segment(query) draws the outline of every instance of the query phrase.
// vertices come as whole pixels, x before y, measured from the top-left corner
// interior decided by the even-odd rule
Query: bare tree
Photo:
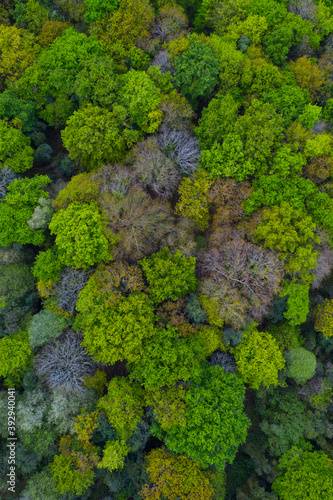
[[[72,330],[71,330],[54,342],[50,342],[44,347],[39,355],[35,360],[35,368],[38,375],[45,378],[48,385],[52,390],[61,389],[69,393],[83,392],[84,387],[85,377],[92,376],[98,367],[93,360],[92,356],[88,355],[84,347],[80,345],[84,337]]]
[[[56,295],[58,305],[66,312],[73,312],[80,292],[85,286],[92,272],[89,271],[73,269],[68,267],[60,274],[60,280],[56,283],[55,290],[55,297]]]
[[[231,373],[235,372],[237,368],[236,363],[232,355],[226,352],[216,351],[210,356],[210,361],[211,365],[216,366],[214,365],[220,366],[224,369],[223,370]]]
[[[304,20],[308,20],[314,23],[317,19],[316,12],[316,6],[313,0],[290,0],[288,6],[289,13],[290,12],[300,16]]]
[[[154,28],[153,33],[156,37],[160,39],[162,43],[166,41],[168,42],[175,39],[187,34],[188,21],[183,9],[179,6],[175,5],[166,5],[160,9],[160,13],[156,19]]]
[[[164,49],[161,49],[155,56],[151,62],[151,66],[159,67],[160,71],[163,73],[170,72],[171,74],[174,73],[175,69],[172,63],[172,61],[168,51]]]
[[[198,168],[198,161],[200,157],[200,151],[199,144],[196,138],[190,135],[189,131],[183,130],[175,130],[171,129],[165,131],[158,135],[157,140],[160,148],[178,167],[180,176],[191,176]]]
[[[163,154],[160,149],[155,138],[151,137],[138,145],[135,150],[136,160],[134,164],[135,173],[140,185],[151,190],[155,194],[162,198],[170,198],[175,191],[179,183],[180,179],[179,175],[172,160]]]
[[[123,165],[115,164],[113,165],[103,166],[94,173],[91,177],[92,180],[96,180],[100,182],[99,192],[106,192],[119,197],[124,196],[127,194],[130,188],[134,183],[134,173]]]
[[[257,321],[262,320],[263,316],[267,314],[274,295],[278,292],[283,275],[283,265],[274,253],[247,242],[239,238],[237,238],[226,243],[224,247],[220,249],[213,248],[205,253],[199,263],[200,272],[204,278],[201,289],[202,293],[216,299],[221,314],[225,321],[236,328],[245,323],[250,316]]]
[[[114,251],[116,258],[119,259],[128,258],[132,260],[138,260],[158,250],[161,243],[172,229],[174,218],[171,207],[169,203],[161,200],[153,200],[138,186],[130,189],[128,195],[118,199],[108,193],[103,193],[99,201],[105,216],[105,221],[113,232],[119,234],[121,238]]]

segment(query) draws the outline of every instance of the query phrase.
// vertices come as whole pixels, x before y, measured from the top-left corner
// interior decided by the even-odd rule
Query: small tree
[[[19,382],[21,376],[27,371],[28,371],[31,365],[32,353],[29,344],[27,331],[23,330],[9,336],[0,339],[0,359],[1,363],[0,376],[5,377],[5,384],[12,387]]]
[[[333,300],[325,299],[324,303],[317,306],[315,310],[315,330],[322,333],[326,339],[333,336]]]

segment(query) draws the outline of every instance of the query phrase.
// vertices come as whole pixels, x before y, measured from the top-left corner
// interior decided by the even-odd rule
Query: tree
[[[238,370],[244,382],[248,383],[251,388],[258,390],[261,384],[265,387],[278,384],[278,371],[285,369],[285,362],[283,356],[275,339],[269,333],[263,332],[259,332],[256,328],[256,324],[252,324],[244,333],[240,344],[235,349],[234,354]]]
[[[149,285],[149,292],[151,300],[155,303],[163,302],[167,298],[174,300],[189,293],[194,291],[198,284],[198,281],[195,276],[195,267],[196,259],[193,257],[186,258],[179,250],[172,256],[170,249],[166,247],[159,252],[148,258],[141,259],[141,265]]]
[[[180,56],[175,58],[174,64],[176,69],[174,79],[176,87],[180,89],[182,93],[189,101],[195,110],[198,105],[198,98],[205,100],[209,99],[218,82],[217,77],[219,73],[218,61],[211,48],[199,41],[195,41],[185,53]]]
[[[22,172],[32,167],[33,161],[33,150],[30,146],[30,139],[19,130],[8,125],[6,121],[0,119],[0,164],[2,168],[10,168],[13,172],[18,173]]]
[[[36,293],[35,281],[32,275],[30,266],[23,262],[14,262],[7,265],[3,263],[0,267],[0,300],[1,304],[0,311],[0,337],[15,333],[21,328],[25,328],[30,319],[29,315],[35,313],[38,303],[38,297]]]
[[[126,444],[126,440],[116,441],[107,441],[106,445],[103,451],[103,457],[101,461],[97,466],[99,468],[106,468],[110,471],[124,468],[124,460],[125,458],[131,450],[130,446]]]
[[[61,455],[55,455],[53,461],[50,465],[53,475],[53,479],[56,484],[56,491],[61,494],[70,493],[80,495],[84,494],[90,485],[93,484],[95,474],[93,470],[89,469],[84,473],[75,467],[74,458],[70,455],[59,454]]]
[[[333,300],[325,299],[324,303],[318,305],[315,309],[315,323],[314,327],[316,331],[321,332],[325,338],[329,338],[329,337],[333,336],[333,315],[332,317],[333,309]]]
[[[160,389],[146,393],[146,402],[154,408],[154,415],[162,429],[163,430],[167,430],[175,425],[186,426],[186,410],[185,399],[186,391],[183,385],[176,385],[174,386],[164,387]]]
[[[237,114],[240,104],[236,102],[230,93],[225,94],[220,92],[209,102],[208,107],[203,109],[201,117],[199,121],[199,125],[195,130],[196,135],[198,138],[202,147],[209,150],[213,145],[215,141],[221,143],[227,134],[232,132],[234,124],[237,119]]]
[[[284,317],[289,320],[290,324],[294,326],[299,325],[305,322],[309,311],[309,285],[301,283],[296,283],[292,282],[286,285],[285,285],[279,297],[287,297],[287,310],[284,314]]]
[[[149,473],[149,478],[151,485],[145,484],[142,488],[140,495],[145,499],[150,499],[159,500],[161,496],[173,500],[179,499],[182,500],[212,500],[214,496],[214,490],[210,482],[213,474],[203,471],[195,461],[184,455],[174,456],[164,448],[158,448],[149,452],[146,458],[146,466]]]
[[[47,343],[35,359],[35,368],[38,375],[44,378],[51,390],[58,389],[71,393],[83,391],[82,390],[86,377],[92,376],[96,370],[96,366],[91,356],[88,355],[84,347],[81,346],[82,337],[72,330],[66,333],[60,339]]]
[[[295,278],[300,278],[303,284],[309,284],[314,279],[309,271],[317,266],[317,257],[318,253],[313,250],[314,244],[320,241],[319,237],[315,234],[316,225],[309,216],[305,215],[301,210],[294,208],[288,203],[284,201],[278,206],[263,211],[263,222],[260,223],[255,230],[258,240],[264,240],[264,247],[268,247],[274,250],[280,251],[280,257],[286,260],[286,270]]]
[[[94,0],[85,0],[85,4],[86,10],[85,9],[84,19],[86,23],[91,24],[103,18],[109,12],[116,10],[118,6],[119,0],[113,0],[110,4],[109,0]]]
[[[31,131],[36,120],[36,116],[33,104],[31,101],[27,101],[19,98],[13,91],[8,89],[0,94],[0,116],[1,120],[5,120],[14,126],[15,121],[20,122],[21,129],[23,133],[27,133]],[[10,139],[9,131],[7,131],[8,139]],[[4,132],[6,130],[2,122],[2,125]],[[15,135],[14,132],[12,132],[14,139]],[[14,128],[12,129],[15,131],[19,131]],[[30,142],[26,141],[29,146]]]
[[[272,88],[266,93],[261,98],[263,102],[268,102],[272,104],[277,113],[279,113],[283,118],[286,126],[290,125],[293,120],[297,119],[300,114],[304,111],[305,107],[310,101],[310,95],[308,90],[300,88],[298,85],[289,85],[284,83],[278,88]]]
[[[198,168],[198,161],[200,157],[200,151],[198,141],[185,130],[166,129],[162,133],[158,135],[157,140],[159,146],[163,153],[175,163],[180,175],[187,177],[193,175]]]
[[[158,251],[167,234],[172,230],[173,217],[170,204],[164,201],[158,200],[153,200],[138,187],[134,187],[129,190],[127,195],[120,198],[117,194],[113,195],[107,192],[103,193],[99,201],[107,227],[120,236],[120,241],[115,250],[115,257],[136,260],[142,259],[146,255]]]
[[[138,145],[136,149],[136,159],[134,166],[136,170],[135,172],[140,185],[149,190],[150,190],[162,198],[170,198],[173,194],[177,187],[179,182],[179,176],[174,164],[170,159],[163,154],[159,147],[156,139],[149,137],[146,141]]]
[[[294,347],[288,351],[285,355],[286,365],[286,371],[287,375],[295,380],[297,384],[305,384],[308,380],[314,376],[316,368],[317,362],[315,355],[311,352],[302,347]]]
[[[260,321],[267,312],[275,293],[279,292],[281,280],[283,276],[283,267],[274,253],[266,251],[239,238],[235,238],[225,242],[220,248],[214,248],[204,253],[199,265],[204,275],[200,289],[200,293],[212,299],[215,304],[217,313],[221,320],[236,328],[243,326],[250,317]]]
[[[27,330],[22,330],[18,332],[0,339],[0,355],[1,365],[0,376],[5,378],[5,384],[10,387],[14,387],[19,381],[21,377],[31,367],[32,353],[29,344]]]
[[[118,238],[109,231],[107,238],[103,229],[102,219],[97,206],[96,202],[93,201],[88,204],[84,204],[75,202],[70,204],[66,209],[63,209],[53,215],[51,222],[49,226],[51,233],[56,235],[56,243],[58,251],[59,260],[65,265],[86,269],[96,263],[112,260],[109,250],[109,245],[117,242]]]
[[[125,142],[123,138],[120,134],[120,128],[118,122],[114,113],[102,108],[88,104],[87,106],[76,111],[73,114],[66,123],[66,127],[61,133],[62,138],[64,145],[69,151],[69,157],[79,163],[81,167],[87,170],[92,170],[108,163],[120,160],[125,152]]]
[[[82,69],[86,61],[102,54],[100,43],[93,37],[88,37],[84,34],[78,32],[72,28],[64,30],[62,35],[56,38],[49,48],[43,50],[38,58],[25,72],[17,83],[15,90],[21,97],[34,101],[40,117],[59,127],[63,127],[67,119],[72,115],[74,108],[73,101],[69,98],[74,94],[73,89],[76,76]]]
[[[37,255],[33,269],[33,274],[38,280],[42,280],[44,281],[49,280],[56,281],[59,279],[61,270],[62,270],[63,266],[58,257],[57,252],[55,246],[45,251],[42,251]]]
[[[295,61],[291,61],[290,66],[290,70],[295,74],[296,82],[300,87],[309,91],[312,99],[316,101],[319,99],[322,89],[322,88],[325,83],[325,72],[319,68],[317,64],[312,63],[310,59],[304,56]]]
[[[73,269],[68,267],[61,273],[59,281],[55,284],[54,291],[54,295],[56,298],[57,304],[62,310],[66,312],[72,313],[74,312],[79,293],[85,286],[89,278],[91,273],[88,271]]]
[[[278,466],[280,473],[273,483],[272,487],[273,491],[277,493],[282,500],[302,500],[305,496],[311,499],[320,498],[324,500],[328,500],[332,497],[333,491],[333,473],[332,462],[322,450],[318,451],[305,451],[294,446],[281,457]]]
[[[91,32],[98,35],[102,42],[112,50],[112,45],[119,43],[123,46],[125,50],[129,50],[135,44],[146,39],[150,33],[150,28],[154,19],[154,11],[150,4],[147,0],[121,0],[118,9],[113,13],[107,13],[104,19],[95,22],[91,28]]]
[[[61,35],[64,31],[70,27],[71,24],[56,20],[47,20],[41,28],[37,38],[38,43],[44,48],[52,44],[53,41]]]
[[[30,323],[28,327],[29,339],[29,343],[32,349],[35,350],[37,349],[47,342],[55,339],[61,335],[63,331],[68,325],[68,321],[65,317],[56,315],[51,310],[43,309],[38,313],[33,316]]]
[[[175,208],[175,213],[193,220],[197,224],[200,230],[204,230],[208,226],[209,216],[209,210],[206,196],[209,189],[213,182],[209,175],[202,169],[195,172],[192,178],[183,178],[179,187],[180,198]]]
[[[0,89],[4,91],[4,85],[16,80],[21,76],[25,69],[33,63],[36,58],[40,48],[35,42],[35,37],[30,33],[15,26],[6,26],[3,24],[0,25],[0,51],[1,55],[0,60]]]
[[[153,336],[155,332],[153,324],[154,316],[152,305],[147,295],[141,292],[137,292],[121,299],[112,295],[109,300],[102,297],[91,295],[91,290],[96,286],[93,276],[85,288],[80,293],[76,308],[81,314],[76,317],[74,328],[84,332],[84,340],[82,344],[87,348],[88,352],[94,356],[95,360],[105,363],[114,363],[119,360],[138,361],[143,353],[143,340]]]
[[[100,399],[97,405],[99,409],[105,412],[110,423],[117,431],[118,438],[125,441],[129,439],[133,433],[143,416],[143,407],[146,405],[143,397],[143,391],[138,384],[129,382],[125,377],[115,377],[107,384],[108,390],[106,395]]]
[[[86,173],[82,173],[71,178],[67,185],[62,189],[52,203],[53,208],[57,211],[61,209],[67,208],[70,203],[77,202],[83,202],[88,203],[97,198],[99,193],[99,188],[100,182],[96,180],[91,179],[91,175]]]
[[[29,178],[17,179],[8,186],[6,196],[1,202],[0,225],[0,245],[7,246],[16,242],[26,244],[42,245],[45,239],[44,231],[40,229],[34,231],[31,230],[27,223],[32,216],[40,198],[47,198],[49,194],[42,189],[51,182],[48,176],[42,175],[38,175],[31,179]]]
[[[268,35],[264,39],[265,51],[272,60],[274,64],[278,65],[282,65],[286,61],[288,53],[293,43],[294,39],[293,33],[292,29],[286,27],[282,27],[273,31]]]
[[[147,73],[143,71],[136,71],[132,69],[121,77],[121,86],[119,92],[119,103],[125,108],[130,120],[134,127],[138,127],[143,133],[152,133],[156,132],[162,120],[163,112],[157,108],[161,101],[161,91],[154,83]]]
[[[195,335],[190,335],[184,338],[179,337],[179,334],[175,328],[167,327],[166,329],[158,328],[155,332],[154,336],[143,342],[143,354],[140,360],[128,364],[131,380],[137,380],[148,390],[157,390],[164,386],[172,385],[182,380],[186,382],[198,376],[200,372],[200,362],[204,359],[206,354],[199,336]]]
[[[249,420],[243,412],[243,401],[245,390],[244,385],[236,375],[225,372],[218,366],[209,366],[205,364],[204,369],[200,377],[192,382],[185,396],[187,427],[176,425],[169,430],[165,440],[166,446],[172,451],[179,453],[184,453],[203,467],[214,465],[218,469],[224,468],[227,461],[231,463],[234,459],[239,445],[245,441]]]

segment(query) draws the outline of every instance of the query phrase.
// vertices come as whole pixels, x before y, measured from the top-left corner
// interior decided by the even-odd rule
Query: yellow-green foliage
[[[204,352],[206,357],[210,356],[212,353],[220,347],[222,340],[222,332],[218,327],[214,326],[202,325],[198,331],[198,335],[202,343]]]
[[[200,230],[204,230],[209,225],[209,212],[207,198],[208,191],[213,182],[205,170],[199,169],[193,176],[192,178],[184,178],[179,187],[180,198],[175,208],[175,212],[196,222]]]
[[[19,78],[23,72],[35,59],[40,49],[39,45],[34,42],[34,35],[22,29],[20,29],[15,26],[6,26],[2,24],[0,27],[0,89],[6,84]]]
[[[205,295],[199,295],[199,300],[202,307],[207,314],[208,322],[212,325],[217,326],[222,328],[224,324],[224,320],[220,317],[219,312],[218,304],[211,298]]]
[[[104,388],[107,380],[107,377],[105,372],[100,370],[97,370],[93,377],[87,377],[85,381],[85,384],[87,387],[91,387],[95,389],[99,395],[100,396],[102,397],[104,392]]]
[[[326,339],[333,336],[333,300],[325,299],[324,303],[317,306],[315,310],[315,330],[322,333]]]
[[[149,474],[149,478],[151,485],[145,484],[140,493],[143,499],[158,500],[162,497],[171,500],[212,500],[214,495],[214,489],[209,481],[214,477],[211,472],[202,470],[198,464],[193,460],[185,455],[175,456],[168,451],[163,447],[151,451],[146,458],[146,467]]]
[[[186,410],[185,399],[186,391],[184,387],[182,385],[166,388],[162,388],[155,391],[148,392],[146,398],[147,404],[153,406],[155,415],[162,429],[166,430],[175,425],[186,426]]]
[[[124,460],[130,450],[130,446],[128,446],[124,440],[119,441],[115,440],[116,441],[108,441],[103,451],[103,457],[101,461],[97,466],[99,468],[106,468],[110,471],[122,469],[124,465]]]
[[[100,399],[97,405],[98,409],[104,410],[110,423],[117,431],[119,439],[124,440],[128,440],[139,423],[143,416],[143,407],[146,405],[143,397],[143,391],[138,384],[129,382],[125,377],[114,377],[108,385],[108,392],[104,397]]]
[[[82,173],[73,177],[68,183],[65,188],[60,191],[58,195],[52,203],[53,208],[57,211],[61,209],[67,208],[70,203],[77,202],[89,202],[97,199],[99,192],[98,187],[99,189],[100,182],[95,180],[90,180],[90,175],[86,173]]]
[[[234,354],[238,370],[244,382],[248,383],[251,388],[258,390],[261,384],[265,387],[278,384],[278,371],[285,369],[285,361],[277,343],[273,336],[265,332],[258,332],[255,322],[245,331],[241,343],[235,349]]]

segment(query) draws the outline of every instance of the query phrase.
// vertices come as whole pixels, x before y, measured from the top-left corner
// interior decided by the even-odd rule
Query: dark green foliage
[[[305,107],[310,101],[310,96],[308,91],[300,88],[296,85],[288,85],[284,84],[278,89],[272,89],[268,92],[264,94],[262,98],[263,102],[267,102],[271,103],[279,114],[284,118],[285,124],[287,126],[301,114]]]
[[[228,328],[223,331],[223,340],[224,344],[229,345],[231,344],[233,348],[234,347],[241,343],[241,341],[243,336],[243,332],[242,331],[238,331],[231,328]]]
[[[293,32],[291,28],[283,27],[275,30],[267,36],[264,40],[265,50],[272,60],[274,64],[278,65],[282,65],[286,61],[288,53],[293,43]]]
[[[0,299],[1,303],[0,310],[0,337],[14,333],[28,324],[29,319],[29,314],[33,314],[36,310],[38,299],[35,281],[32,275],[30,266],[24,263],[16,263],[18,264],[0,265]]]
[[[199,301],[198,296],[193,293],[191,293],[187,301],[187,312],[190,319],[196,325],[204,322],[206,318],[206,313],[202,308]]]
[[[11,90],[6,90],[0,94],[0,119],[10,120],[17,119],[22,122],[22,132],[26,133],[31,131],[34,125],[36,118],[34,107],[32,102],[18,98],[16,94]]]
[[[176,87],[180,89],[182,94],[187,98],[194,108],[197,108],[199,98],[206,101],[211,95],[218,82],[217,78],[219,71],[218,64],[218,60],[209,46],[197,41],[190,46],[189,50],[180,56],[175,58],[174,62],[176,70],[174,79]]]

